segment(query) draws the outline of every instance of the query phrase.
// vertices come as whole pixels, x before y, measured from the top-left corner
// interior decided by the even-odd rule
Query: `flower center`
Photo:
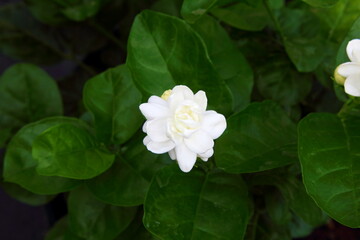
[[[162,95],[161,98],[165,100],[165,101],[168,100],[168,99],[170,96],[172,92],[172,90],[168,89],[170,90],[166,90]]]
[[[173,121],[172,127],[172,131],[176,132],[178,134],[182,135],[186,135],[194,131],[199,127],[201,119],[200,109],[198,105],[194,103],[187,103],[189,104],[184,104],[179,106],[175,111]]]

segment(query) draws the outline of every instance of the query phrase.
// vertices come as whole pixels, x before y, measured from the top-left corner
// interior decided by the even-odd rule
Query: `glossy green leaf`
[[[131,208],[127,208],[109,205],[103,203],[99,201],[89,192],[84,188],[78,188],[71,192],[68,199],[69,217],[69,225],[72,231],[77,235],[87,240],[102,240],[113,239],[123,231],[125,230],[135,216],[137,209],[133,207]]]
[[[65,216],[56,222],[56,223],[45,236],[44,240],[84,240],[84,239],[77,236],[73,233],[70,230],[68,226],[68,216]]]
[[[319,113],[309,115],[300,122],[299,127],[299,153],[302,169],[304,183],[308,193],[315,201],[326,213],[337,221],[349,227],[360,227],[360,209],[359,204],[360,184],[359,177],[360,173],[359,156],[359,144],[360,122],[358,117],[346,119],[342,119],[337,116],[332,114]]]
[[[46,130],[56,125],[63,123],[68,123],[77,125],[82,123],[79,120],[71,118],[59,117],[54,117],[41,120],[37,122],[29,124],[22,128],[11,140],[7,148],[5,157],[3,174],[5,181],[11,182],[15,183],[32,192],[39,194],[54,194],[69,191],[81,183],[78,181],[57,177],[48,177],[40,175],[36,172],[36,169],[38,162],[32,158],[32,149],[33,143],[36,137]]]
[[[38,206],[43,205],[47,203],[51,200],[52,200],[54,196],[52,195],[43,195],[35,194],[25,189],[14,183],[2,182],[1,185],[2,190],[3,190],[9,195],[13,198],[23,203],[33,206]]]
[[[18,4],[10,4],[0,7],[0,52],[13,58],[31,63],[48,65],[60,61],[62,58],[62,54],[59,50],[59,44],[51,31],[46,27],[38,23],[30,14],[27,7],[20,3]]]
[[[233,98],[233,111],[236,112],[240,111],[246,107],[250,103],[250,99],[253,85],[253,73],[251,68],[246,59],[232,41],[223,27],[212,17],[205,15],[198,20],[192,27],[198,32],[206,44],[210,59],[211,59],[216,70],[229,88]]]
[[[129,38],[127,64],[132,73],[133,78],[140,90],[144,92],[147,96],[152,95],[156,95],[160,96],[165,90],[171,89],[176,85],[185,84],[195,92],[199,90],[204,90],[207,95],[210,108],[223,113],[229,113],[231,106],[229,103],[231,99],[229,92],[215,70],[209,59],[203,42],[192,28],[183,21],[177,18],[162,14],[150,11],[145,11],[137,16],[132,27]]]
[[[57,176],[76,179],[88,179],[96,176],[107,170],[113,163],[115,156],[105,151],[87,129],[69,124],[64,123],[53,127],[47,130],[35,138],[33,145],[32,156],[38,163],[36,170],[40,174],[46,176]]]
[[[241,112],[230,117],[227,121],[228,126],[223,135],[219,138],[215,144],[215,159],[218,167],[228,172],[237,173],[256,172],[279,167],[289,164],[297,160],[297,141],[296,126],[279,106],[273,102],[269,101],[265,101],[261,103],[254,103]]]
[[[7,69],[0,77],[0,129],[6,133],[9,133],[3,138],[9,137],[11,132],[13,135],[18,129],[28,123],[33,122],[46,117],[62,115],[63,110],[61,96],[55,81],[44,71],[35,65],[27,64],[16,64]]]
[[[328,38],[340,43],[343,41],[347,33],[354,22],[360,15],[360,0],[338,0],[337,4],[332,7],[328,8],[320,8],[322,9],[317,8],[313,13],[317,15],[327,26],[329,30],[328,31]]]
[[[181,14],[185,20],[186,20],[191,23],[193,23],[197,20],[203,15],[212,7],[216,4],[217,0],[200,0],[196,1],[190,0],[184,0],[183,3],[181,10]]]
[[[291,64],[288,60],[278,58],[274,59],[270,59],[268,63],[258,68],[257,81],[257,86],[259,91],[261,95],[267,99],[271,99],[281,104],[281,105],[292,106],[297,104],[303,100],[310,93],[312,85],[312,75],[297,72],[295,68]]]
[[[84,103],[87,109],[94,115],[95,125],[99,139],[107,143],[109,142],[119,144],[121,144],[128,140],[138,129],[143,121],[139,108],[141,101],[141,95],[133,83],[131,77],[130,73],[126,66],[122,64],[122,66],[110,69],[96,76],[88,81],[84,87],[83,98]]]
[[[170,163],[171,161],[167,154],[161,155],[153,154],[147,150],[142,141],[143,134],[141,138],[137,137],[126,146],[126,150],[118,156],[113,166],[107,171],[101,175],[87,182],[87,185],[92,193],[99,199],[110,204],[124,206],[135,206],[143,203],[152,178],[158,170]]]
[[[193,170],[189,173],[182,173],[175,164],[162,170],[154,177],[147,195],[144,206],[144,224],[147,229],[156,236],[162,239],[222,239],[226,240],[237,239],[243,239],[247,224],[251,214],[246,187],[239,175],[231,175],[220,172],[209,173],[207,174],[199,170]]]
[[[289,57],[299,72],[310,72],[315,70],[323,60],[325,56],[327,43],[327,36],[325,30],[316,16],[309,11],[298,9],[283,8],[285,9],[269,11],[269,14],[272,14],[277,28],[283,40],[284,45]]]
[[[302,0],[305,2],[314,7],[330,7],[336,4],[339,0]]]
[[[350,61],[347,55],[346,48],[348,44],[348,42],[354,39],[359,39],[360,37],[360,16],[353,24],[347,35],[343,41],[338,51],[336,59],[336,64],[339,65],[343,63],[348,62]]]
[[[242,30],[253,31],[260,31],[268,24],[269,18],[266,9],[261,1],[254,5],[256,6],[241,2],[236,4],[234,4],[224,8],[212,8],[211,13],[220,20],[234,27]]]

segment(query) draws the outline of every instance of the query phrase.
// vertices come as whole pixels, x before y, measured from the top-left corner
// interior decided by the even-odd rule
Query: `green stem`
[[[356,97],[350,97],[348,101],[345,103],[344,104],[340,110],[337,115],[340,117],[343,115],[346,115],[350,114],[351,110],[354,108],[358,107],[360,104],[360,98]]]

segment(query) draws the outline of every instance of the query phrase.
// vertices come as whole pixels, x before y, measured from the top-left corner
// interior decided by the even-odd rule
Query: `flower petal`
[[[188,87],[184,85],[177,85],[179,86],[175,86],[172,90],[172,94],[178,94],[183,96],[185,98],[183,99],[188,99],[188,98],[192,99],[194,95],[191,89]]]
[[[160,154],[168,152],[174,148],[175,147],[175,143],[170,140],[162,142],[157,142],[151,141],[146,145],[147,149],[152,152],[158,154]]]
[[[350,95],[358,97],[360,96],[360,74],[354,74],[356,75],[351,75],[346,79],[344,84],[345,92]]]
[[[206,132],[202,130],[199,130],[195,132],[188,138],[184,138],[184,142],[187,147],[192,151],[198,154],[201,153],[203,153],[207,151],[214,146],[214,142],[211,136]]]
[[[337,71],[337,73],[341,75],[342,76],[347,77],[354,74],[360,74],[360,63],[348,62],[346,63],[344,63],[338,66]]]
[[[161,142],[169,140],[169,138],[167,135],[167,120],[165,119],[153,119],[155,120],[147,121],[146,130],[148,135],[152,141]]]
[[[194,98],[196,102],[200,107],[202,111],[206,111],[207,105],[207,99],[206,95],[204,91],[201,90],[199,91],[195,94]]]
[[[173,149],[168,152],[168,153],[170,157],[172,160],[176,160],[176,154],[175,149]]]
[[[148,103],[152,103],[164,106],[165,107],[169,106],[168,105],[166,101],[160,97],[156,96],[152,96],[148,99]]]
[[[193,167],[196,161],[197,155],[186,147],[185,144],[178,144],[175,148],[176,156],[180,169],[184,172],[189,172]]]
[[[194,95],[192,91],[186,86],[182,85],[178,85],[173,88],[171,94],[168,99],[170,109],[174,109],[179,105],[185,100],[192,100],[194,99]]]
[[[145,133],[147,133],[147,125],[148,121],[145,121],[145,122],[142,127],[142,131]]]
[[[151,141],[151,140],[148,136],[144,136],[146,137],[143,139],[143,143],[146,147]]]
[[[204,153],[198,154],[198,155],[203,161],[207,161],[208,159],[209,158],[213,155],[214,151],[212,147],[211,149],[210,149]]]
[[[352,62],[360,62],[360,39],[354,39],[350,41],[349,42],[346,48],[346,51],[349,58]]]
[[[169,110],[166,106],[155,103],[144,103],[139,106],[140,110],[147,120],[150,120],[158,118],[163,118],[168,116],[169,114]]]
[[[213,139],[216,139],[223,133],[227,126],[225,117],[221,114],[216,113],[218,112],[212,111],[206,111],[203,116],[202,129],[208,133]]]

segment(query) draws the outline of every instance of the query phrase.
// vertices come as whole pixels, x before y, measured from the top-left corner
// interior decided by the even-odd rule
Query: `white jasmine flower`
[[[339,84],[344,85],[345,92],[350,95],[358,97],[360,96],[360,39],[356,39],[349,41],[346,50],[347,54],[351,62],[347,62],[340,65],[336,68],[335,73],[335,81]]]
[[[148,103],[144,103],[140,105],[140,110],[147,120],[143,126],[143,131],[148,134],[143,141],[149,151],[157,154],[168,153],[173,160],[177,160],[181,170],[188,173],[193,167],[198,157],[206,162],[213,154],[214,139],[218,138],[224,131],[226,127],[226,121],[224,116],[214,111],[206,111],[207,103],[207,98],[204,91],[198,91],[195,95],[187,86],[179,85],[170,90],[165,91],[161,97],[153,96],[149,98]]]

